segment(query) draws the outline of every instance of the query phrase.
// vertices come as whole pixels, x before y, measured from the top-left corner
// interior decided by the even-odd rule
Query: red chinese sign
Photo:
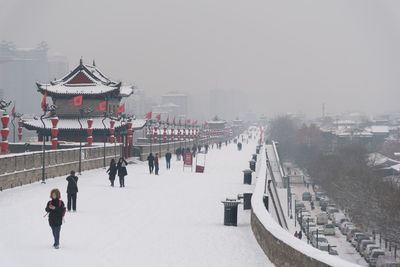
[[[192,153],[190,152],[185,152],[184,155],[184,165],[187,166],[192,166],[192,165],[193,161],[192,163],[193,158],[192,157]]]

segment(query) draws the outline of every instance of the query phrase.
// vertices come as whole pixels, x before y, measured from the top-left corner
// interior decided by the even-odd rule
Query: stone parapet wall
[[[0,157],[0,190],[11,188],[34,182],[40,181],[42,178],[42,152],[29,152],[27,153],[13,154]],[[70,149],[51,150],[45,152],[45,175],[46,179],[52,178],[68,174],[72,170],[78,171],[79,167],[79,148],[72,148]],[[86,147],[82,149],[82,171],[103,167],[104,161],[104,147]],[[122,149],[121,144],[115,147],[111,145],[107,145],[106,150],[106,165],[108,165],[110,160],[115,157],[120,157]]]

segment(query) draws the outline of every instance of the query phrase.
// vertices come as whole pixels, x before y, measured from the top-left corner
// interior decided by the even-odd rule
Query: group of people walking
[[[126,166],[128,165],[127,161],[123,158],[121,157],[118,162],[117,165],[114,159],[111,160],[110,165],[106,172],[109,174],[109,179],[111,183],[111,186],[114,187],[114,183],[116,176],[118,174],[120,187],[125,187],[125,176],[127,176],[127,170]]]

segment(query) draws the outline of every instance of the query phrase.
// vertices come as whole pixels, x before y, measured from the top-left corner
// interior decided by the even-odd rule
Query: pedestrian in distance
[[[197,146],[195,145],[193,145],[192,150],[192,157],[195,157],[196,155],[197,150]]]
[[[159,170],[159,162],[158,153],[156,153],[154,159],[154,165],[155,175],[158,175],[159,173],[158,174]]]
[[[121,157],[118,162],[117,167],[118,174],[119,178],[120,187],[125,187],[124,179],[127,175],[127,171],[126,167],[128,164],[124,158],[122,157]]]
[[[61,199],[61,195],[59,190],[58,189],[55,189],[51,190],[50,195],[51,200],[47,203],[45,210],[48,213],[44,216],[48,216],[49,224],[52,230],[52,233],[54,238],[54,242],[53,246],[55,249],[59,249],[59,246],[61,226],[63,222],[63,218],[66,210],[63,202]]]
[[[68,181],[67,192],[67,204],[68,212],[72,211],[71,210],[71,205],[73,211],[76,212],[76,210],[77,202],[76,204],[77,198],[78,188],[77,181],[78,183],[78,178],[75,174],[75,172],[73,169],[70,173],[70,177],[69,175],[66,179]]]
[[[296,230],[294,235],[297,239],[298,237],[298,232]]]
[[[172,155],[170,151],[168,150],[166,154],[165,153],[166,163],[166,168],[169,169],[170,169],[171,159]]]
[[[152,153],[151,152],[147,158],[149,168],[150,174],[152,174],[154,169],[154,157]]]
[[[300,230],[298,234],[298,237],[301,241],[302,237],[302,231]]]
[[[180,161],[181,155],[181,148],[177,148],[175,152],[176,153],[177,161]]]
[[[117,167],[116,163],[114,159],[111,159],[110,165],[106,172],[109,174],[109,179],[111,183],[111,186],[114,187],[114,183],[117,172]]]

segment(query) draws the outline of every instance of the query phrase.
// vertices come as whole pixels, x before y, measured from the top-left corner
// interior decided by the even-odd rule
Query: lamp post
[[[103,165],[105,169],[106,167],[106,141],[107,137],[106,132],[106,126],[104,122],[107,117],[107,112],[104,113],[104,119],[103,117],[102,122],[104,129],[103,146]]]
[[[12,113],[11,116],[12,114],[12,118],[11,122],[13,126],[13,143],[17,142],[16,141],[16,137],[15,132],[16,134],[14,121],[17,117],[19,120],[22,116],[22,114],[18,113]]]
[[[42,146],[42,182],[40,183],[44,184],[46,183],[45,180],[45,135],[46,127],[45,123],[43,119],[46,117],[51,117],[55,116],[55,114],[56,106],[54,105],[45,104],[43,107],[43,113],[40,117],[41,123],[42,121],[43,126],[42,141],[43,139]]]
[[[78,169],[79,174],[81,174],[82,164],[82,135],[83,129],[82,124],[80,120],[82,117],[86,116],[92,112],[93,110],[93,109],[89,107],[86,107],[79,110],[80,114],[80,115],[78,118],[78,122],[80,126],[79,143],[80,141],[79,152],[79,171]]]

